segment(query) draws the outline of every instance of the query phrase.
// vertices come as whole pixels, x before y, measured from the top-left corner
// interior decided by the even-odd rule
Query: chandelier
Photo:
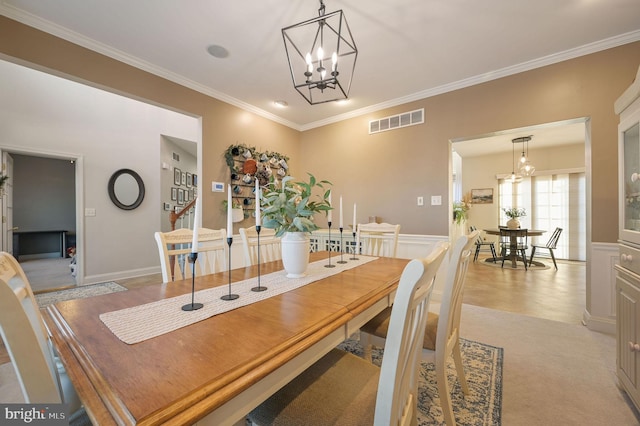
[[[320,0],[320,6],[317,17],[282,29],[282,33],[291,74],[295,88],[311,105],[346,99],[349,93],[358,52],[350,30],[342,10],[326,14],[324,2]]]
[[[535,166],[530,162],[528,155],[528,143],[532,138],[532,136],[527,136],[523,137],[512,139],[512,155],[513,165],[511,177],[511,182],[516,182],[522,180],[522,176],[531,176],[535,170]],[[515,144],[522,143],[522,154],[519,161],[519,167],[516,167],[515,154]],[[526,155],[525,152],[525,143],[526,145]],[[515,173],[517,169],[518,173]]]

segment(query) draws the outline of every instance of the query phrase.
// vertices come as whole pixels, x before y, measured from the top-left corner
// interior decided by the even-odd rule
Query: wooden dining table
[[[301,287],[224,313],[135,344],[124,343],[98,318],[101,314],[190,293],[192,280],[153,285],[84,299],[61,302],[43,309],[43,316],[55,347],[93,423],[97,425],[209,424],[214,425],[241,424],[247,413],[356,331],[367,321],[391,304],[402,272],[409,260],[382,257]],[[228,284],[231,274],[231,283],[258,276],[257,265],[194,278],[195,291]],[[260,273],[264,275],[284,269],[280,260],[261,265]],[[328,259],[328,252],[311,253],[311,261]]]
[[[510,247],[508,255],[504,260],[510,260],[512,268],[517,268],[517,261],[524,261],[523,257],[518,256],[516,248],[518,243],[517,240],[516,231],[521,231],[520,227],[516,229],[502,228],[510,233]],[[541,236],[546,232],[545,230],[527,229],[527,237]],[[494,235],[501,236],[500,228],[490,228],[488,229],[484,229],[484,232],[489,235]],[[533,261],[532,264],[539,266],[546,266],[541,261]],[[488,258],[484,260],[489,262],[494,262],[494,258]],[[496,261],[502,261],[503,257],[499,256]]]

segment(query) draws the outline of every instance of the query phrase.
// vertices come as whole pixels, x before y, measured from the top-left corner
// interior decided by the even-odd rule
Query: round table
[[[510,259],[512,263],[512,268],[517,268],[517,261],[520,260],[524,262],[523,258],[517,256],[517,250],[514,249],[517,247],[517,241],[516,232],[512,232],[512,234],[510,237],[510,251],[508,256],[504,260]],[[514,231],[521,231],[521,228],[512,229],[506,228],[498,229],[500,228],[491,228],[489,229],[484,229],[484,232],[489,235],[501,235],[501,230],[506,230],[507,232]],[[527,229],[527,237],[538,236],[542,235],[546,232],[545,230]],[[537,266],[545,266],[545,264],[536,260],[531,263]],[[484,260],[487,262],[494,262],[494,258],[488,258]],[[501,261],[504,259],[501,257],[497,257],[495,261]]]

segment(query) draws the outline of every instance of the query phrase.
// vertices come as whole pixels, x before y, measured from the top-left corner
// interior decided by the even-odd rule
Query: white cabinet
[[[620,115],[618,152],[619,184],[619,225],[620,261],[616,268],[616,332],[617,344],[616,373],[620,383],[636,406],[640,409],[640,67],[635,81],[615,103],[615,112]]]

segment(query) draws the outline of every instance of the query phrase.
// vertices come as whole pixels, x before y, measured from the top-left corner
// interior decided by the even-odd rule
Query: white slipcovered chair
[[[357,224],[356,231],[356,247],[359,248],[359,254],[374,256],[395,257],[397,253],[398,239],[400,228],[399,224],[394,225],[386,223],[368,223],[364,224]]]
[[[76,392],[54,348],[29,283],[22,269],[13,256],[5,252],[0,252],[0,332],[14,368],[26,403],[64,403],[69,405],[71,415],[80,411],[81,404]]]
[[[443,292],[439,314],[430,313],[422,342],[422,361],[435,363],[438,391],[446,425],[455,425],[447,377],[447,360],[452,354],[460,386],[465,394],[469,392],[464,371],[459,341],[459,328],[462,305],[463,292],[466,274],[471,254],[471,250],[480,232],[476,230],[470,234],[457,239],[453,248],[450,252],[446,281]],[[388,339],[390,335],[390,322],[391,308],[388,308],[363,326],[360,331],[361,342],[365,350],[364,358],[371,361],[371,349],[373,345],[385,347],[385,356]]]
[[[381,368],[348,352],[334,349],[251,412],[248,418],[256,425],[303,425],[307,426],[336,424],[349,425],[405,425],[416,424],[417,412],[417,394],[421,343],[426,323],[428,306],[433,287],[434,278],[448,248],[448,243],[440,242],[427,258],[411,260],[402,273],[390,319],[389,336]]]
[[[155,232],[155,239],[157,243],[160,257],[163,280],[164,283],[180,280],[192,278],[192,265],[188,261],[188,256],[191,251],[193,236],[193,230],[182,228],[168,232]],[[196,276],[211,274],[228,269],[228,245],[226,241],[226,229],[215,230],[204,228],[198,228],[198,256],[196,266]]]
[[[260,263],[263,263],[281,259],[281,239],[275,236],[275,230],[268,228],[261,227],[259,238],[259,252]],[[247,228],[240,228],[239,231],[243,243],[243,247],[245,266],[257,265],[258,261],[258,234],[255,226]]]

